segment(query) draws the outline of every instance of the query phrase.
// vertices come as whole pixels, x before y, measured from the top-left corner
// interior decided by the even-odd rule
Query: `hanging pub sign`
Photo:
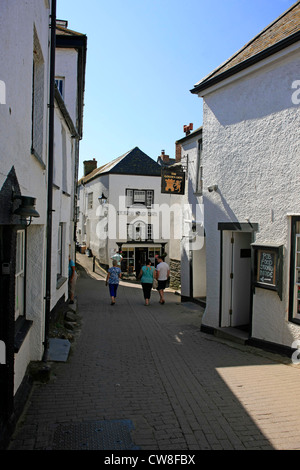
[[[282,298],[282,245],[274,246],[266,246],[253,244],[252,247],[254,250],[254,286],[277,291],[280,298]]]
[[[174,171],[173,169],[162,169],[161,174],[161,193],[178,194],[183,195],[185,190],[185,172]]]

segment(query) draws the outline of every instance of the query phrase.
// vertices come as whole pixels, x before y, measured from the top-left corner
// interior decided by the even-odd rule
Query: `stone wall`
[[[175,289],[179,289],[179,288],[181,284],[181,264],[180,260],[178,260],[170,259],[170,288]]]

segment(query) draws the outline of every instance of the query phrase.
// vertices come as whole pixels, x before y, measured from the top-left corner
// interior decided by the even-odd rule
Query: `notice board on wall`
[[[283,253],[283,249],[282,245],[274,246],[264,246],[252,245],[254,252],[254,271],[253,282],[254,286],[277,291],[280,298],[282,298],[282,275]]]
[[[269,285],[276,286],[276,274],[277,254],[275,251],[263,249],[264,248],[259,248],[257,255],[258,257],[257,282],[264,283]]]

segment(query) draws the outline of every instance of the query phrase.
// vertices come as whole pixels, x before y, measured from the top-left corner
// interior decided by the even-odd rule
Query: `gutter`
[[[208,88],[224,80],[269,57],[292,45],[300,40],[300,30],[290,36],[249,58],[225,71],[217,75],[207,79],[197,85],[189,91],[193,94],[198,94]]]
[[[46,291],[45,322],[44,345],[44,350],[43,361],[47,361],[49,342],[50,305],[51,295],[51,267],[52,245],[52,223],[53,201],[53,179],[54,157],[54,123],[55,79],[55,62],[56,40],[56,0],[52,0],[51,11],[51,21],[50,66],[50,78],[49,109],[49,131],[48,154],[48,173],[47,222],[47,234],[46,257]]]

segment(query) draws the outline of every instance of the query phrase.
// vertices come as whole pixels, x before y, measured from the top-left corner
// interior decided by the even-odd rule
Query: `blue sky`
[[[163,148],[174,159],[175,153],[175,141],[184,137],[183,126],[192,122],[195,129],[202,125],[202,100],[189,92],[196,83],[232,55],[269,24],[295,3],[295,0],[108,0],[57,0],[57,18],[68,20],[68,28],[87,34],[88,42],[83,139],[80,145],[80,157],[79,178],[83,171],[83,161],[95,158],[99,167],[137,146],[155,161]]]

